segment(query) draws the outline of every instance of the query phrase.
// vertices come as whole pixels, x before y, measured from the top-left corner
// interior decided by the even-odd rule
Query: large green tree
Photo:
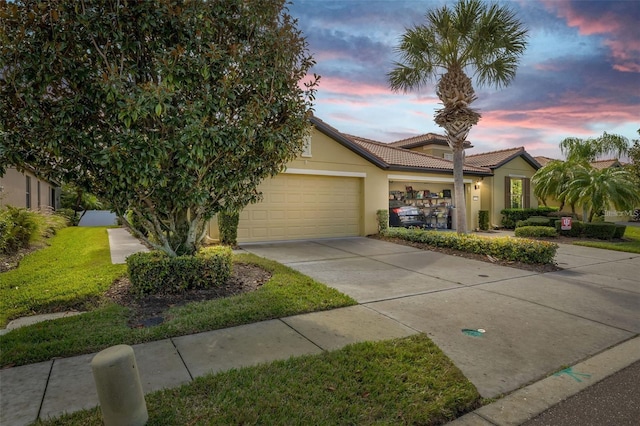
[[[301,151],[318,77],[304,78],[314,62],[295,20],[288,14],[284,0],[195,0],[191,1],[17,0],[0,4],[0,157],[8,164],[29,164],[111,202],[116,212],[123,217],[126,209],[132,209],[149,235],[148,243],[173,255],[194,253],[202,242],[206,222],[219,211],[237,209],[260,198],[256,186],[265,178],[276,174]]]
[[[426,15],[426,23],[406,30],[397,49],[402,59],[388,75],[391,88],[396,91],[408,91],[420,88],[433,81],[437,81],[436,92],[444,107],[436,112],[435,122],[445,130],[448,142],[453,152],[454,183],[458,233],[467,232],[465,194],[463,181],[464,143],[472,127],[478,123],[481,114],[470,106],[476,99],[472,81],[468,74],[472,74],[478,84],[500,87],[508,85],[514,79],[519,59],[525,51],[527,40],[527,30],[507,6],[495,4],[489,5],[480,0],[459,0],[453,7],[445,6],[429,11]]]

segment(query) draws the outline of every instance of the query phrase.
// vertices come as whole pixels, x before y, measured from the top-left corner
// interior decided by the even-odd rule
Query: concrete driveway
[[[430,337],[454,362],[473,383],[484,397],[495,397],[514,390],[638,335],[640,331],[640,255],[575,246],[561,245],[556,259],[562,271],[541,274],[365,238],[336,239],[242,245],[244,250],[285,264],[351,296],[366,306]]]

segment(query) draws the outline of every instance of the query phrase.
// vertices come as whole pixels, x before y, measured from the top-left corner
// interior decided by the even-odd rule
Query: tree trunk
[[[453,172],[454,178],[454,197],[457,227],[456,229],[457,233],[467,233],[466,212],[466,196],[464,188],[463,172],[464,158],[464,150],[463,145],[464,141],[456,141],[452,148],[453,150],[453,158],[454,168]]]

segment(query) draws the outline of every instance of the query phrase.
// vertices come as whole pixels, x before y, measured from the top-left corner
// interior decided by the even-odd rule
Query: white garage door
[[[238,242],[248,242],[351,236],[360,235],[361,213],[361,179],[352,177],[337,177],[285,174],[281,174],[259,185],[264,197],[260,203],[247,206],[241,213],[238,230]]]

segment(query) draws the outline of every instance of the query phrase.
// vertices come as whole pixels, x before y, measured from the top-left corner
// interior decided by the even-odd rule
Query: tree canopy
[[[237,209],[260,198],[256,188],[263,179],[276,174],[301,151],[318,77],[306,75],[314,62],[295,20],[288,14],[284,0],[106,1],[95,0],[57,1],[18,0],[0,3],[0,157],[4,164],[31,165],[54,177],[74,184],[110,202],[121,217],[130,208],[151,237],[148,242],[172,255],[194,253],[203,239],[205,223],[217,212]]]

